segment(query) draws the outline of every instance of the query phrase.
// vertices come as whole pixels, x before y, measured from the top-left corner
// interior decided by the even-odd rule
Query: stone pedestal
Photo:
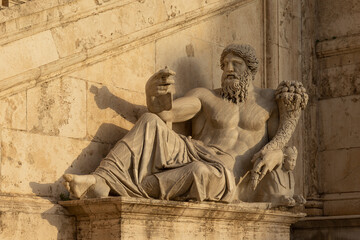
[[[312,240],[314,239],[319,240],[338,239],[355,240],[359,239],[360,233],[360,215],[345,215],[341,216],[328,216],[308,217],[303,219],[292,226],[292,240]]]
[[[167,201],[148,199],[116,197],[112,198],[64,201],[60,202],[71,214],[75,215],[77,220],[77,240],[90,239],[159,239],[212,239],[217,240],[224,239],[228,240],[235,239],[265,239],[290,240],[290,225],[306,215],[306,214],[287,211],[275,210],[270,210],[270,204],[264,203],[245,203],[231,204],[208,202],[199,203]]]

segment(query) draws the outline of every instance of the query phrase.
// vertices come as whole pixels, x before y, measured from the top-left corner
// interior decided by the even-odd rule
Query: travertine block
[[[148,78],[154,73],[155,67],[155,43],[150,43],[112,58],[106,60],[87,67],[69,75],[92,82],[134,91],[139,92],[145,92],[145,84]]]
[[[348,35],[357,34],[360,32],[360,2],[355,0],[333,0],[330,5],[328,0],[320,0],[317,4],[317,12],[318,22],[317,29],[318,39],[322,40],[325,39],[331,39],[337,37]]]
[[[357,216],[323,216],[321,217],[312,217],[306,218],[296,223],[292,227],[292,234],[291,239],[296,240],[303,240],[326,239],[358,239],[360,232],[360,227],[359,229],[360,222],[360,218]]]
[[[68,215],[65,209],[58,205],[53,203],[46,199],[39,198],[20,195],[12,196],[0,195],[0,212],[1,210],[0,219],[0,239],[5,240],[20,240],[24,239],[31,240],[76,240],[76,230],[74,217]]]
[[[56,135],[77,138],[84,138],[86,135],[86,85],[85,81],[69,78],[63,78],[44,83],[27,91],[27,108],[28,114],[27,118],[28,130],[34,133],[42,133],[50,135]]]
[[[88,83],[87,100],[87,136],[90,140],[109,143],[115,143],[123,137],[134,124],[143,112],[146,111],[145,102],[145,94],[137,92],[132,92],[118,88],[105,86],[90,82]]]
[[[26,92],[23,92],[6,98],[0,101],[0,126],[7,128],[17,129],[22,130],[26,130]]]
[[[224,46],[231,43],[236,42],[251,44],[255,49],[260,57],[262,57],[262,37],[262,24],[261,17],[263,13],[262,8],[263,2],[258,0],[256,1],[252,1],[245,5],[225,14],[213,17],[196,25],[193,26],[187,30],[188,34],[193,37],[214,43],[220,44]]]
[[[323,200],[324,204],[323,205],[324,215],[331,216],[352,215],[358,215],[360,212],[360,191],[354,191],[352,192],[343,193],[325,194],[323,196]]]
[[[324,215],[329,216],[350,215],[359,215],[360,213],[360,200],[359,198],[356,198],[352,199],[343,199],[328,201],[324,201],[324,207],[323,212],[324,210]]]
[[[299,220],[305,214],[273,210],[268,209],[269,205],[265,203],[250,203],[228,204],[207,202],[197,203],[166,201],[150,199],[116,197],[118,198],[112,198],[69,201],[59,203],[68,209],[70,213],[77,216],[77,239],[154,239],[158,240],[163,239],[209,239],[213,240],[248,239],[256,240],[257,239],[290,239],[290,224]]]
[[[320,94],[320,98],[338,97],[347,96],[355,94],[360,94],[360,78],[359,76],[360,72],[358,68],[358,62],[357,64],[337,66],[324,69],[321,73],[320,88],[319,86]],[[346,61],[347,60],[344,56],[342,59]],[[350,59],[347,61],[351,61]],[[333,63],[334,65],[337,63]]]
[[[321,149],[326,150],[331,150],[340,148],[359,147],[360,145],[360,124],[359,126],[360,118],[360,96],[354,95],[352,96],[337,98],[322,100],[319,102],[320,120],[320,139]]]
[[[23,239],[30,240],[38,240],[42,239],[55,240],[76,240],[75,234],[76,234],[74,227],[74,219],[61,215],[40,214],[36,214],[17,212],[12,212],[3,212],[0,216],[1,227],[2,231],[0,231],[0,239],[5,240]]]
[[[163,2],[169,19],[176,17],[178,15],[191,11],[198,9],[212,3],[217,2],[220,0],[213,0],[209,1],[201,0],[193,0],[189,5],[189,1],[185,0],[164,0]]]
[[[59,137],[49,136],[27,133],[22,131],[2,130],[2,139],[1,144],[2,148],[1,163],[1,183],[0,188],[2,193],[26,194],[59,197],[60,193],[66,193],[65,188],[60,184],[62,175],[67,172],[72,173],[86,174],[92,172],[98,166],[101,159],[106,156],[110,148],[110,145]]]
[[[188,91],[196,87],[204,87],[212,89],[213,87],[212,78],[212,54],[213,46],[209,43],[205,41],[192,38],[192,37],[184,35],[183,31],[162,39],[161,39],[156,42],[156,69],[160,69],[167,66],[172,70],[176,72],[175,81],[175,88],[176,90],[175,97],[182,96]],[[220,79],[215,80],[220,82]]]
[[[263,36],[262,26],[263,22],[261,21],[263,13],[262,6],[263,5],[262,1],[251,1],[251,2],[235,10],[222,15],[215,16],[209,19],[191,27],[183,31],[185,35],[188,35],[196,39],[199,39],[220,46],[224,46],[231,43],[244,43],[251,44],[255,49],[260,63],[258,72],[261,73],[263,68]],[[254,84],[257,86],[261,86],[262,74],[257,74]],[[220,61],[218,56],[216,49],[212,59],[212,63]],[[219,75],[214,74],[213,77],[214,87],[218,84],[219,79],[215,77]]]
[[[355,148],[347,150],[347,149],[325,151],[320,153],[320,167],[321,171],[320,180],[322,188],[322,192],[327,193],[332,193],[353,192],[360,191],[360,187],[359,184],[353,184],[360,182],[360,176],[357,171],[353,171],[360,168],[359,155],[360,157],[360,148]]]
[[[64,26],[53,29],[52,31],[60,56],[63,57],[82,51],[82,50],[91,48],[106,42],[137,31],[158,23],[167,20],[166,11],[161,0],[150,0],[143,3],[135,2],[117,8],[113,8],[95,15],[92,15]],[[90,28],[87,26],[93,26]]]
[[[18,74],[51,62],[56,60],[59,58],[52,36],[50,31],[46,31],[39,33],[8,44],[0,47],[0,79],[4,79],[8,77],[14,76]]]
[[[301,77],[301,68],[300,70],[301,62],[301,57],[300,53],[295,50],[290,49],[282,47],[280,47],[279,50],[279,65],[281,69],[281,71],[279,71],[279,82],[285,81],[289,81],[289,79],[296,81],[299,81]]]
[[[221,54],[224,48],[218,45],[213,45],[212,53],[213,52],[212,57],[213,55],[212,62],[212,79],[213,89],[220,88],[221,88],[221,77],[222,73],[220,65],[220,60]],[[259,86],[255,80],[254,84],[259,87],[260,85]]]

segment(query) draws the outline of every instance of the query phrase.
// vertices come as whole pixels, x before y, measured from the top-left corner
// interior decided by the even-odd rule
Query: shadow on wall
[[[82,150],[82,151],[78,156],[65,171],[64,173],[83,174],[88,174],[94,171],[101,161],[108,153],[115,143],[123,137],[128,131],[128,130],[111,123],[102,123],[96,133],[92,138],[88,146]],[[145,106],[133,104],[112,94],[107,87],[98,88],[91,85],[90,92],[94,93],[94,98],[99,109],[105,109],[110,108],[127,120],[133,123],[135,123],[142,114],[147,111]],[[30,182],[29,184],[32,189],[33,193],[46,198],[53,197],[57,194],[67,192],[62,184],[63,180],[60,178],[53,183],[42,183]]]
[[[79,155],[63,173],[81,174],[82,175],[91,173],[96,169],[100,162],[109,152],[116,142],[122,138],[127,134],[128,130],[111,123],[103,123],[97,130],[90,143]],[[105,86],[99,88],[93,85],[90,88],[90,92],[94,94],[94,99],[98,108],[103,109],[110,108],[125,119],[132,123],[136,123],[143,113],[147,112],[146,106],[138,105],[129,102],[116,96]],[[209,87],[203,82],[206,80],[201,73],[197,63],[180,58],[177,72],[182,79],[186,79],[186,81],[176,82],[179,93],[182,97],[187,91],[195,87]],[[74,222],[74,218],[70,216],[66,216],[66,210],[56,205],[42,214],[42,219],[46,219],[49,223],[57,228],[59,233],[57,239],[64,239],[64,233],[70,239],[75,238],[76,231]],[[55,197],[54,201],[61,200],[67,200],[69,196],[63,184],[62,177],[51,183],[42,183],[30,182],[29,184],[35,194],[47,199]],[[173,129],[177,132],[186,135],[190,135],[191,131],[191,123],[189,122],[175,124]],[[59,208],[62,209],[59,213]],[[211,78],[209,80],[211,85]],[[73,230],[75,233],[71,233]]]
[[[94,171],[101,161],[108,153],[117,141],[124,137],[128,131],[128,130],[111,123],[102,123],[96,133],[92,138],[88,146],[83,149],[76,159],[73,160],[70,166],[66,169],[64,173],[83,174],[88,174]],[[133,104],[112,94],[107,87],[98,88],[94,86],[91,86],[90,90],[94,95],[95,101],[99,109],[105,109],[109,108],[113,110],[124,118],[133,123],[135,123],[141,115],[148,110],[145,106]],[[41,214],[42,218],[47,220],[52,225],[58,229],[58,238],[56,239],[76,239],[75,219],[73,217],[65,216],[67,211],[63,208],[63,212],[59,212],[60,207],[57,205]],[[70,197],[63,185],[63,180],[62,177],[51,183],[44,183],[30,182],[29,184],[35,194],[46,199],[53,198],[55,197],[55,202],[58,200],[66,200]],[[67,237],[64,238],[64,233]]]
[[[206,79],[205,76],[208,75],[203,72],[210,69],[202,69],[199,63],[195,59],[187,57],[183,57],[178,59],[176,65],[175,72],[176,70],[175,83],[175,93],[174,97],[176,98],[184,96],[188,91],[194,88],[199,87],[203,87],[211,89],[213,88],[212,83],[212,79]]]

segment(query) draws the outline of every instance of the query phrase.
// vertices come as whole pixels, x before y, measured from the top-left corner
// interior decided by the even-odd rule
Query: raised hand
[[[147,105],[150,112],[157,113],[166,110],[170,110],[172,107],[172,94],[174,91],[174,79],[172,78],[176,73],[166,67],[160,70],[151,76],[147,82],[145,87],[147,100]]]

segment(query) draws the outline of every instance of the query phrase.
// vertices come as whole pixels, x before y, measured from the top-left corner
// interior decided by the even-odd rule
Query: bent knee
[[[206,163],[198,162],[194,162],[192,163],[191,164],[191,171],[194,175],[199,176],[208,176],[212,174],[211,167],[205,164]]]
[[[159,122],[164,123],[162,119],[157,115],[153,113],[147,112],[148,113],[144,113],[140,118],[139,121],[150,122],[159,123],[161,123]]]

